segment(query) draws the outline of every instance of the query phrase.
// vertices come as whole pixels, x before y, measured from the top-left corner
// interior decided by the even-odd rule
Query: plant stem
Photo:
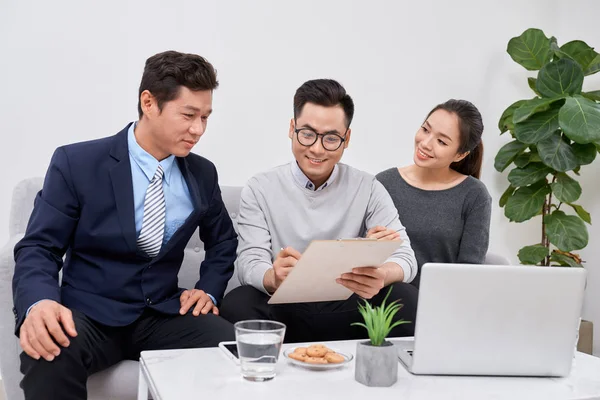
[[[547,248],[548,248],[548,246],[546,242],[547,239],[545,231],[545,223],[544,221],[546,213],[547,207],[547,199],[545,199],[545,200],[542,211],[542,224],[541,228],[542,230],[542,234],[541,245]],[[542,262],[542,265],[547,266],[548,264],[548,256],[546,256]]]
[[[547,248],[550,254],[550,246],[549,239],[546,234],[545,229],[546,225],[545,224],[545,217],[550,214],[552,205],[552,191],[550,191],[544,203],[542,211],[542,239],[541,244]],[[543,266],[550,266],[550,257],[548,254],[543,261]],[[552,183],[556,182],[556,176],[553,176]]]

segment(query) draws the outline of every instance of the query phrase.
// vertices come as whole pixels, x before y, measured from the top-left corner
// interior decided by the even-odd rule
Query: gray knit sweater
[[[410,185],[401,176],[397,168],[391,168],[380,173],[376,176],[390,194],[399,213],[399,217],[406,229],[418,262],[419,270],[424,263],[431,262],[480,264],[484,262],[489,242],[489,230],[491,214],[491,198],[484,184],[479,180],[470,176],[458,185],[444,190],[423,190]],[[419,287],[420,273],[413,283]]]
[[[238,223],[239,240],[236,264],[237,274],[242,284],[251,285],[266,293],[263,283],[263,277],[281,248],[290,246],[303,253],[312,240],[364,237],[368,229],[380,225],[399,231],[403,244],[387,261],[396,262],[404,271],[404,282],[411,282],[417,274],[416,260],[405,229],[398,218],[398,213],[388,193],[374,176],[338,162],[338,172],[325,188],[316,191],[309,189],[294,176],[294,164],[283,165],[252,177],[242,190]]]

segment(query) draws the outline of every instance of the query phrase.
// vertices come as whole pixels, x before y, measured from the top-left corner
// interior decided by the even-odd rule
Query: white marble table
[[[372,399],[458,399],[462,400],[477,399],[544,399],[600,399],[600,358],[577,352],[570,376],[565,378],[474,377],[420,376],[412,375],[399,364],[397,383],[389,388],[371,388],[354,381],[354,361],[340,369],[321,371],[312,371],[291,364],[281,355],[277,367],[277,375],[273,380],[265,382],[248,382],[241,377],[240,370],[219,348],[201,349],[156,351],[142,352],[140,360],[139,400],[147,400],[149,391],[154,400],[175,400],[195,398],[253,400],[278,399],[293,400],[320,399],[329,400],[338,398],[346,400],[355,399],[365,400]],[[356,350],[356,341],[328,342],[329,347],[354,354]],[[293,346],[285,344],[283,349]]]

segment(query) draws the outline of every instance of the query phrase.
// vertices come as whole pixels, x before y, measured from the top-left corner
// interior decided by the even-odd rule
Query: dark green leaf
[[[575,201],[580,197],[582,190],[580,184],[575,180],[570,177],[564,173],[557,173],[556,176],[556,181],[553,183],[551,185],[553,193],[559,201],[566,203],[571,203]]]
[[[541,181],[531,186],[520,188],[509,198],[505,207],[505,215],[510,221],[521,222],[525,221],[537,215],[540,211],[545,201],[545,196],[550,193],[550,186],[545,182]]]
[[[514,111],[518,108],[523,104],[527,102],[527,100],[519,100],[508,107],[503,113],[499,120],[498,127],[502,135],[505,132],[514,128],[513,117]]]
[[[511,185],[511,186],[508,187],[502,195],[499,201],[499,205],[500,207],[504,207],[506,204],[509,197],[513,194],[516,189],[516,188]]]
[[[556,104],[546,111],[534,114],[524,121],[515,124],[514,131],[515,137],[520,141],[530,144],[534,144],[552,135],[555,131],[559,129],[558,117],[559,115],[560,104]]]
[[[569,204],[575,211],[580,218],[584,221],[591,225],[591,217],[590,213],[585,210],[582,206],[575,204]]]
[[[514,161],[515,165],[520,168],[522,168],[526,166],[530,162],[531,154],[529,153],[523,153],[515,158]]]
[[[578,63],[584,71],[591,67],[595,58],[599,55],[594,50],[584,42],[579,40],[575,40],[567,43],[563,45],[560,49],[565,53],[569,55],[571,59],[572,59]]]
[[[550,41],[540,29],[528,29],[519,36],[511,39],[508,44],[507,51],[513,60],[529,70],[539,70],[542,66],[548,62],[551,56],[550,45]]]
[[[587,165],[592,163],[596,157],[597,153],[596,145],[590,143],[588,144],[583,144],[573,143],[571,146],[577,159],[578,164],[583,165]]]
[[[551,42],[550,47],[555,56],[555,59],[559,59],[565,57],[573,59],[571,57],[571,56],[561,50],[557,43],[557,40],[553,35],[550,39]]]
[[[554,252],[553,251],[550,257],[550,260],[558,263],[562,266],[577,267],[584,267],[572,258],[566,255]]]
[[[527,186],[535,183],[545,178],[549,174],[553,172],[553,170],[542,163],[529,163],[526,167],[522,168],[516,168],[511,171],[508,176],[508,179],[512,186],[516,187]]]
[[[574,61],[567,58],[563,58],[556,61],[553,61],[545,65],[538,74],[536,85],[537,90],[545,97],[551,98],[560,96],[577,94],[581,93],[584,77],[583,72],[579,64]]]
[[[559,125],[567,136],[575,142],[583,144],[600,141],[600,104],[581,96],[568,97],[565,105],[559,110]]]
[[[527,148],[527,145],[521,142],[515,140],[504,145],[499,151],[495,158],[495,162],[494,166],[497,171],[500,172],[504,171],[509,164],[522,152]]]
[[[535,265],[541,262],[545,257],[549,255],[549,249],[541,244],[526,246],[519,250],[518,257],[522,264],[531,265]]]
[[[564,97],[559,97],[555,98],[544,98],[542,99],[538,98],[522,101],[521,105],[514,112],[513,119],[513,123],[519,123],[524,121],[532,115],[540,112],[548,110],[552,104],[558,101],[563,100],[560,105],[564,104]]]
[[[596,90],[598,91],[584,92],[581,93],[582,96],[594,101],[600,101],[600,90]]]
[[[556,42],[552,43],[551,44],[551,49],[553,52],[555,56],[555,59],[566,58],[572,59],[572,57],[566,53],[562,51]]]
[[[588,234],[587,229],[581,218],[577,216],[569,215],[559,210],[555,210],[552,214],[546,215],[544,221],[546,225],[545,230],[550,242],[560,250],[568,252],[584,248],[588,243]]]
[[[541,162],[541,160],[536,150],[530,150],[530,151],[522,154],[515,158],[514,162],[516,166],[522,168],[524,167],[531,162]]]
[[[586,76],[594,74],[599,71],[600,71],[600,55],[598,55],[590,64],[590,66],[583,72]]]
[[[579,167],[576,167],[573,171],[575,175],[580,176],[580,174],[581,166],[577,166]]]
[[[537,147],[540,157],[545,164],[561,172],[565,172],[573,169],[577,167],[577,158],[570,144],[569,144],[562,139],[560,132],[557,132],[548,138],[538,143]]]
[[[532,77],[529,77],[528,80],[528,84],[529,86],[536,95],[541,96],[541,94],[537,91],[536,87],[536,83],[537,79]]]
[[[598,151],[599,154],[600,152],[600,143],[596,143],[595,145]]]

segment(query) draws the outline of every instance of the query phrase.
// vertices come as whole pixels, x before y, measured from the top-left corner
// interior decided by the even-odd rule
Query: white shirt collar
[[[322,190],[333,183],[338,173],[338,165],[336,164],[330,176],[326,182],[316,189],[314,184],[303,172],[298,165],[296,161],[291,162],[291,171],[294,178],[299,185],[311,191],[318,191]]]

